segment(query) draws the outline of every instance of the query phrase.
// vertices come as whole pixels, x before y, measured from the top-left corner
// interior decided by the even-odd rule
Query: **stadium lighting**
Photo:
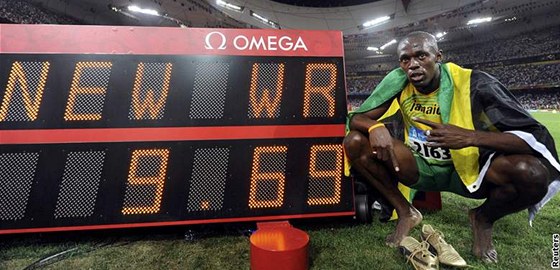
[[[250,16],[251,16],[266,24],[271,25],[273,27],[278,28],[278,24],[275,22],[268,19],[267,18],[260,15],[251,10],[250,12]]]
[[[492,17],[486,17],[482,18],[478,18],[470,20],[467,23],[467,25],[477,24],[486,22],[490,22],[492,19]]]
[[[380,50],[383,50],[387,47],[391,45],[396,43],[397,42],[396,39],[394,39],[385,44],[380,47]]]
[[[254,12],[251,12],[250,15],[256,18],[265,23],[268,23],[269,21],[268,19]]]
[[[152,9],[144,9],[137,6],[133,5],[118,7],[110,5],[109,6],[110,9],[115,12],[131,18],[138,19],[133,13],[139,13],[146,14],[163,18],[163,19],[168,20],[175,23],[180,27],[185,28],[188,26],[180,20],[173,17],[169,16],[166,14],[161,14],[157,11]]]
[[[441,38],[447,34],[447,32],[439,32],[435,34],[436,38]]]
[[[366,22],[361,25],[365,28],[367,28],[377,26],[382,24],[385,23],[391,19],[391,17],[389,16],[383,16],[385,17],[380,17]]]
[[[373,47],[369,46],[371,47],[367,47],[367,50],[372,51],[379,51],[379,48],[377,47]]]
[[[508,18],[507,17],[504,21],[508,22],[517,20],[518,19],[514,16],[515,17]]]
[[[221,0],[217,0],[216,3],[219,6],[232,10],[236,11],[241,12],[244,10],[244,7],[232,4]]]
[[[129,11],[137,12],[150,15],[159,16],[161,15],[158,12],[158,11],[151,9],[147,9],[141,8],[135,5],[129,5],[128,8]]]

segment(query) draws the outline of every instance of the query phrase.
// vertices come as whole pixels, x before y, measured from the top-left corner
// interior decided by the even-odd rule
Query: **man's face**
[[[400,66],[407,75],[409,82],[413,84],[418,90],[427,90],[424,88],[428,87],[436,75],[439,75],[439,71],[436,62],[441,60],[441,53],[437,51],[435,44],[430,43],[429,41],[422,37],[414,37],[414,36],[402,41],[399,45],[398,50]],[[436,90],[434,89],[426,89],[429,90]]]

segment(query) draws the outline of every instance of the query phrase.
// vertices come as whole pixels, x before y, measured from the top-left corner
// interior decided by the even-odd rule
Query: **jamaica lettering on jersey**
[[[419,112],[430,115],[431,114],[435,115],[439,115],[441,114],[440,111],[439,106],[437,103],[429,104],[424,105],[415,101],[414,102],[410,108],[410,112]]]

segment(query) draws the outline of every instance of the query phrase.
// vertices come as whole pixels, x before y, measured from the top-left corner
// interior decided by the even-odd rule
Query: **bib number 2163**
[[[427,145],[427,139],[425,135],[424,136],[424,131],[419,129],[415,127],[411,127],[409,130],[409,144],[412,149],[419,154],[428,159],[446,160],[450,160],[451,158],[450,150],[445,148],[437,147],[432,147]]]

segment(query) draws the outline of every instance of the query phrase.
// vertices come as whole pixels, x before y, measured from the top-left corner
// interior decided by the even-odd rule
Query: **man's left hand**
[[[424,119],[414,117],[412,120],[430,127],[433,129],[425,131],[428,143],[428,146],[445,148],[452,149],[458,149],[473,146],[476,139],[476,135],[474,130],[468,130],[454,125],[448,124],[443,124],[437,123]]]

